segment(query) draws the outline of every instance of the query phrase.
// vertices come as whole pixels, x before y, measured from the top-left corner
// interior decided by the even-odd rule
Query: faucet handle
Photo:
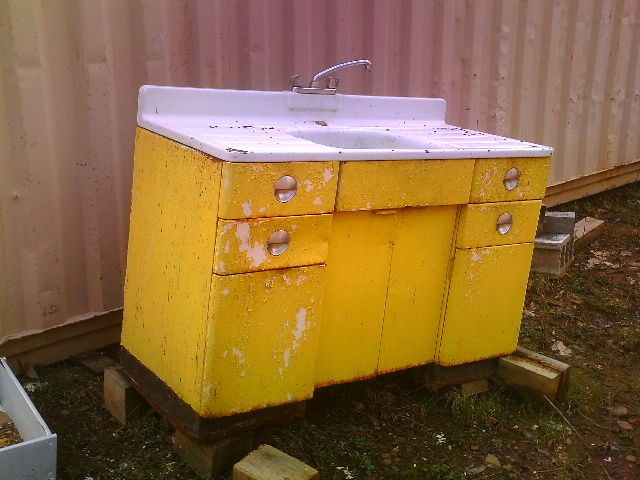
[[[295,75],[291,77],[290,81],[291,87],[295,88],[298,87],[302,87],[303,83],[302,82],[302,76],[300,75]]]

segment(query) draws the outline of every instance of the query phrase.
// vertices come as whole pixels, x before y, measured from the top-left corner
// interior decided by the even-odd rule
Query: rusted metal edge
[[[127,376],[135,390],[160,414],[177,429],[189,437],[199,441],[212,441],[265,426],[280,423],[294,418],[303,416],[305,412],[306,401],[276,406],[225,417],[210,418],[202,417],[190,406],[185,402],[165,383],[122,346],[120,354],[123,372]]]

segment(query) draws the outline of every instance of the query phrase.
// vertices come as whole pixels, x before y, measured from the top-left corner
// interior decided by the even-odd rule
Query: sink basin
[[[310,141],[314,143],[332,147],[347,149],[421,149],[436,148],[435,144],[414,139],[391,134],[387,132],[357,129],[341,129],[323,128],[321,129],[315,129],[288,131],[288,134],[298,138]]]

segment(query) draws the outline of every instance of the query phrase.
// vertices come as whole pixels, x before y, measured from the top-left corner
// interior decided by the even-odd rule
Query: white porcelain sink
[[[142,127],[225,161],[244,162],[346,161],[469,158],[539,157],[552,155],[552,148],[445,124],[445,100],[433,98],[383,97],[352,95],[314,95],[289,92],[271,92],[144,86],[140,90],[138,104],[138,125]]]
[[[370,129],[346,128],[339,129],[325,128],[318,129],[302,129],[287,132],[288,134],[298,138],[310,141],[317,144],[343,149],[388,149],[392,150],[403,149],[430,149],[438,148],[436,144],[425,142],[417,138],[409,138],[391,134],[386,131],[378,131]]]

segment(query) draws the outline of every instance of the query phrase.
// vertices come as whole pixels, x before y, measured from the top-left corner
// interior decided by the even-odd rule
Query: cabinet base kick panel
[[[275,406],[225,417],[209,418],[202,416],[188,404],[177,395],[175,391],[126,349],[122,346],[120,354],[121,363],[127,375],[136,389],[152,407],[177,428],[190,436],[199,440],[217,440],[233,434],[262,427],[268,425],[281,423],[287,420],[304,415],[305,409],[305,402],[299,402]]]

